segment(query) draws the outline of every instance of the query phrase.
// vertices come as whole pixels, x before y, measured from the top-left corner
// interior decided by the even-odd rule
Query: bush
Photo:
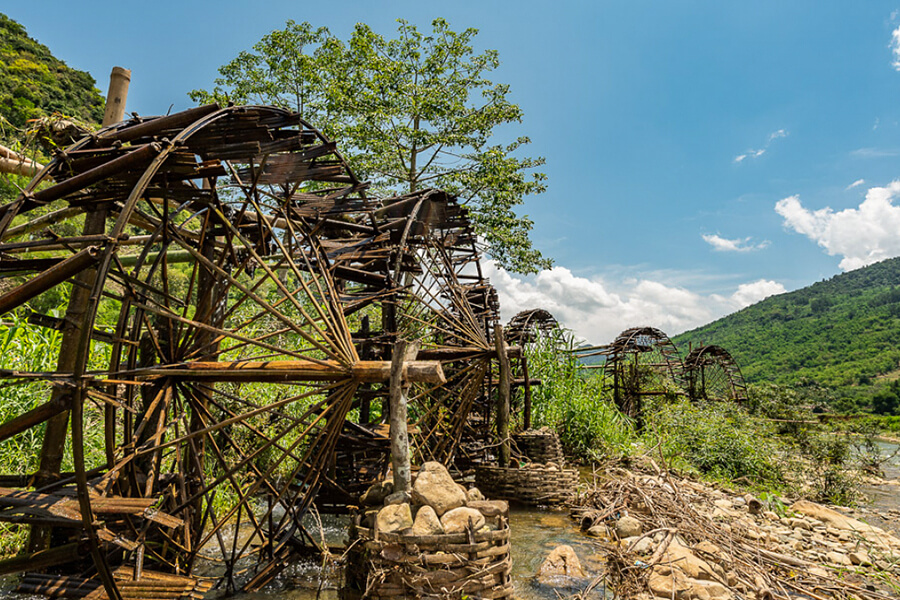
[[[753,421],[748,415],[735,405],[724,403],[697,405],[683,401],[656,407],[656,410],[648,411],[646,437],[648,445],[658,443],[666,460],[673,466],[690,469],[717,479],[732,481],[740,478],[751,484],[780,485],[785,479],[778,459],[779,447],[772,439],[773,432],[763,423]]]

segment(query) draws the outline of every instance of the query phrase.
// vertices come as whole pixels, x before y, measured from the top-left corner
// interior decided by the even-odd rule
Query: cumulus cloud
[[[774,140],[788,136],[788,132],[784,129],[779,129],[769,134],[763,147],[756,149],[749,149],[743,153],[736,156],[732,161],[736,163],[740,163],[749,158],[756,158],[761,156],[766,153],[766,152]]]
[[[681,287],[646,279],[610,282],[599,278],[588,278],[575,275],[567,268],[558,266],[529,277],[514,276],[489,261],[486,273],[498,292],[503,317],[506,321],[519,311],[535,308],[544,308],[566,327],[574,331],[576,335],[593,343],[610,343],[621,330],[634,326],[653,326],[673,335],[704,324],[756,302],[768,296],[784,292],[785,288],[775,281],[763,280],[739,285],[731,295],[700,294]]]
[[[893,56],[892,65],[894,69],[900,71],[900,26],[892,31],[890,44],[889,45]]]
[[[865,198],[859,207],[836,211],[828,207],[818,210],[810,210],[803,206],[798,196],[790,196],[779,201],[774,209],[783,218],[785,226],[808,237],[822,247],[829,255],[842,257],[839,267],[844,270],[850,270],[900,255],[900,207],[893,203],[900,193],[900,181],[895,181],[884,187],[873,187],[868,190]]]
[[[714,250],[724,252],[747,252],[764,249],[770,244],[766,239],[756,244],[751,243],[752,237],[733,239],[723,238],[717,234],[703,234],[702,239],[712,246]]]
[[[846,189],[849,190],[864,184],[865,183],[865,179],[859,179],[848,185]]]

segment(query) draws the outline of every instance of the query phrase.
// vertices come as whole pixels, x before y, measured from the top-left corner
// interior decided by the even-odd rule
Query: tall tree
[[[386,39],[364,24],[358,24],[346,44],[324,29],[288,21],[285,28],[264,36],[249,52],[243,52],[219,70],[213,91],[195,90],[190,95],[195,101],[225,100],[274,104],[295,110],[337,142],[359,175],[371,181],[380,194],[411,192],[424,187],[440,187],[458,196],[469,207],[477,232],[487,241],[490,255],[507,269],[528,274],[551,264],[533,247],[528,235],[533,222],[514,211],[528,195],[545,192],[545,174],[533,170],[544,163],[543,158],[522,157],[519,149],[530,141],[526,136],[507,143],[492,143],[492,135],[500,125],[522,122],[522,109],[508,100],[509,86],[491,82],[487,76],[500,65],[497,51],[474,52],[472,45],[477,29],[453,32],[445,20],[436,18],[428,35],[401,19],[395,39]]]

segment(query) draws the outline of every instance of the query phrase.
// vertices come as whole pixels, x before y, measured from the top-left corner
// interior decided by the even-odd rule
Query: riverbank
[[[893,532],[864,521],[897,522],[899,510],[854,512],[795,499],[770,496],[755,498],[665,471],[648,460],[628,470],[619,466],[601,472],[580,494],[572,513],[577,525],[596,540],[608,556],[606,570],[594,578],[624,598],[676,598],[684,600],[766,599],[780,597],[886,599],[900,595],[900,540]]]

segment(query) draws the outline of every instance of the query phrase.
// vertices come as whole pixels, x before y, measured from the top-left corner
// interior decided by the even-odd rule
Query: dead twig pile
[[[595,475],[594,485],[579,494],[572,513],[588,533],[603,539],[608,550],[608,572],[591,584],[593,589],[605,578],[607,587],[621,598],[714,598],[767,599],[785,598],[878,600],[898,597],[897,539],[874,528],[851,530],[839,529],[839,524],[795,517],[779,503],[780,516],[752,497],[735,497],[698,482],[676,476],[650,462],[638,472],[613,467],[602,478]]]

